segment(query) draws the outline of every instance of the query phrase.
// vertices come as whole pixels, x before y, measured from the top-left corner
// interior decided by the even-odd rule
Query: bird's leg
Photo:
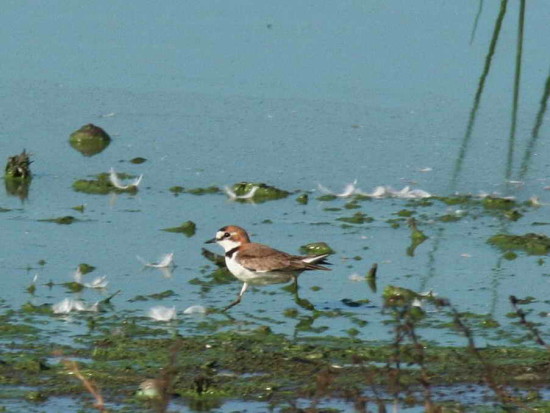
[[[307,310],[313,311],[315,308],[313,305],[309,300],[300,298],[298,292],[299,287],[298,284],[298,277],[297,275],[293,275],[293,282],[291,286],[292,288],[292,292],[294,295],[294,299],[296,303],[297,304],[301,307]]]
[[[297,275],[293,275],[293,283],[296,293],[298,290],[298,279]]]
[[[222,310],[223,313],[232,307],[240,303],[241,301],[241,299],[246,290],[248,286],[249,285],[245,282],[236,300],[234,301]]]

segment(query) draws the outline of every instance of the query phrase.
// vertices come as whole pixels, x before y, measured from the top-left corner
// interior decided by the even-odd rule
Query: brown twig
[[[95,399],[94,407],[101,413],[106,413],[108,412],[105,407],[104,400],[101,394],[98,389],[94,384],[81,373],[76,362],[72,360],[66,359],[62,361],[66,368],[80,380],[86,389]]]
[[[172,346],[169,351],[169,359],[167,364],[161,371],[158,381],[160,385],[159,393],[159,397],[155,405],[156,411],[159,413],[165,413],[171,400],[171,395],[175,378],[177,371],[177,358],[183,345],[182,340],[177,340]]]
[[[459,313],[455,308],[451,307],[451,310],[453,314],[453,320],[458,329],[459,329],[466,338],[468,342],[468,350],[477,358],[483,369],[483,379],[488,386],[495,394],[503,405],[506,405],[512,403],[520,407],[526,411],[533,411],[535,410],[528,407],[519,399],[508,392],[503,385],[497,383],[494,377],[494,368],[483,356],[475,344],[471,330],[465,324],[462,320]]]

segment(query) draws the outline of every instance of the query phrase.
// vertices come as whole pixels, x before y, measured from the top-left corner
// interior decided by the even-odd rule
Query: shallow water
[[[215,267],[201,256],[202,244],[222,226],[235,223],[249,230],[254,240],[294,253],[307,242],[326,241],[334,250],[332,272],[302,274],[299,295],[318,309],[343,312],[333,317],[321,316],[306,330],[300,328],[312,313],[296,305],[291,294],[277,286],[251,288],[231,314],[239,329],[268,324],[274,331],[296,336],[316,334],[345,335],[354,327],[362,340],[385,341],[390,337],[380,295],[386,285],[397,285],[419,291],[432,291],[451,300],[456,309],[493,317],[507,331],[515,331],[506,315],[512,310],[507,296],[534,297],[531,316],[548,333],[548,273],[546,258],[521,254],[512,261],[485,241],[497,232],[548,234],[549,223],[548,116],[541,101],[549,74],[547,36],[550,5],[542,1],[527,4],[520,85],[515,110],[513,105],[518,9],[516,2],[508,4],[487,78],[482,77],[499,10],[498,2],[485,2],[473,37],[472,31],[480,2],[416,2],[395,0],[339,3],[296,2],[164,2],[160,8],[143,1],[81,4],[53,1],[45,5],[22,1],[6,2],[0,20],[5,40],[0,47],[5,60],[2,71],[0,151],[6,158],[25,149],[32,153],[34,177],[26,200],[2,192],[0,201],[3,235],[0,241],[4,309],[18,309],[25,303],[54,304],[69,296],[93,303],[121,289],[113,301],[115,313],[145,316],[151,305],[175,306],[180,313],[174,327],[183,334],[202,334],[202,322],[225,319],[220,315],[180,315],[186,307],[196,304],[219,309],[233,300],[241,287],[237,281],[204,289],[192,279],[206,280]],[[523,202],[536,195],[543,206],[529,207],[519,221],[509,221],[479,208],[434,201],[430,207],[411,206],[407,200],[385,199],[359,202],[360,209],[344,209],[349,199],[319,202],[319,183],[338,191],[355,179],[365,192],[384,184],[400,189],[409,184],[439,196],[498,192]],[[188,188],[229,185],[243,180],[267,183],[297,193],[284,200],[255,204],[230,202],[224,194],[175,196],[168,188],[178,185]],[[110,169],[145,176],[138,193],[101,196],[73,192],[72,182]],[[102,126],[114,140],[100,155],[84,157],[69,146],[68,135],[87,122]],[[98,267],[85,281],[107,274],[108,290],[69,293],[65,287],[43,285],[71,281],[75,267],[82,261]],[[53,342],[66,343],[86,329],[79,317],[48,317],[43,328],[56,334]],[[404,221],[394,230],[387,221],[403,209],[411,210],[428,239],[409,256],[410,230]],[[167,252],[174,252],[177,266],[169,277],[156,270],[144,270],[135,255],[153,261]],[[450,332],[426,327],[422,336],[441,344],[464,344],[464,339]],[[373,263],[379,263],[378,290],[372,293],[365,282],[352,282],[349,275],[366,273]],[[373,222],[343,228],[338,218],[350,216],[359,210],[374,218]],[[190,220],[198,225],[193,238],[160,230]],[[503,334],[479,330],[478,344],[511,344]],[[175,295],[159,301],[130,301],[133,297],[173,290]],[[71,225],[57,225],[36,220],[71,215],[81,220]],[[455,222],[439,222],[437,217],[465,209],[465,217]],[[370,304],[349,308],[341,300],[370,300]],[[310,203],[298,205],[296,195],[308,191]],[[288,318],[283,310],[298,308],[298,318]],[[38,273],[35,294],[25,291]],[[428,307],[436,322],[449,319]],[[139,155],[148,161],[139,165],[128,162]],[[357,327],[357,319],[369,322],[366,327]],[[84,204],[83,214],[70,208]],[[478,107],[475,96],[483,84]]]

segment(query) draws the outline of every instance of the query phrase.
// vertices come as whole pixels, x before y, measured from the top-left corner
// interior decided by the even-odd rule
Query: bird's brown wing
[[[248,244],[249,248],[244,248],[239,252],[238,259],[241,265],[250,270],[259,272],[276,271],[303,271],[309,269],[318,269],[319,266],[302,261],[302,257],[289,254],[261,244]]]

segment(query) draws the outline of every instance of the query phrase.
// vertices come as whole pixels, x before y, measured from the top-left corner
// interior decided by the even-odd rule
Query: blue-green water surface
[[[181,334],[203,334],[200,322],[221,319],[220,314],[184,316],[181,311],[194,304],[221,309],[235,298],[242,285],[237,281],[204,288],[195,279],[207,281],[215,267],[200,254],[204,244],[222,226],[233,223],[248,229],[253,240],[293,253],[309,242],[326,241],[337,253],[330,257],[332,272],[311,272],[300,276],[300,297],[309,300],[316,309],[337,313],[316,318],[310,330],[300,330],[300,321],[312,316],[278,285],[250,289],[231,313],[237,329],[269,324],[273,331],[291,335],[347,335],[353,327],[360,338],[377,342],[390,339],[381,293],[388,284],[449,298],[456,309],[496,320],[506,333],[479,331],[478,344],[514,344],[508,296],[533,297],[531,316],[547,336],[550,284],[547,257],[519,254],[513,261],[485,241],[497,233],[523,234],[533,232],[550,235],[550,194],[547,97],[550,62],[547,43],[550,4],[542,0],[527,3],[520,65],[518,69],[518,2],[484,2],[476,23],[480,2],[394,0],[321,2],[194,1],[59,2],[4,1],[0,20],[2,64],[0,82],[0,153],[4,159],[25,149],[32,154],[33,179],[26,199],[0,192],[1,221],[0,264],[2,310],[18,309],[26,303],[53,305],[66,297],[81,298],[91,304],[119,290],[112,312],[144,316],[152,305],[174,306],[179,310],[177,328]],[[516,222],[469,204],[450,206],[434,199],[427,207],[394,198],[357,201],[358,209],[345,208],[350,199],[320,200],[319,183],[338,192],[353,180],[366,193],[381,185],[401,189],[408,185],[445,198],[457,194],[512,196],[521,204],[536,196],[541,206],[526,206]],[[233,202],[224,194],[174,194],[168,189],[231,185],[241,181],[264,182],[292,192],[286,199],[258,204]],[[72,182],[111,169],[144,177],[137,194],[90,195],[73,191]],[[114,138],[111,144],[99,155],[85,157],[68,145],[69,134],[86,123],[98,124]],[[107,291],[89,290],[74,294],[58,284],[70,281],[77,265],[86,262],[98,268],[84,280],[107,275]],[[86,329],[80,318],[51,316],[43,328],[57,333],[52,342],[66,342]],[[403,219],[395,229],[389,222],[403,209],[410,210],[428,239],[409,255],[410,229]],[[177,266],[168,277],[158,270],[144,270],[135,255],[151,261],[173,251]],[[423,336],[440,344],[463,345],[465,339],[448,330],[425,328]],[[365,275],[374,262],[378,264],[377,292],[373,292],[364,281],[350,279],[351,274]],[[160,230],[192,220],[198,229],[192,238]],[[339,219],[359,211],[375,219],[369,223],[344,225]],[[133,297],[171,290],[176,294],[162,300],[134,301]],[[71,225],[59,225],[38,220],[69,215],[82,220]],[[427,308],[435,321],[449,320],[435,308]],[[295,197],[308,192],[309,204],[298,204]],[[443,214],[461,217],[457,222],[441,222]],[[148,159],[143,165],[128,162],[137,156]],[[34,295],[26,290],[38,274]],[[370,302],[350,308],[346,300]],[[289,319],[287,309],[298,309],[298,317]],[[70,208],[85,204],[82,214]]]

